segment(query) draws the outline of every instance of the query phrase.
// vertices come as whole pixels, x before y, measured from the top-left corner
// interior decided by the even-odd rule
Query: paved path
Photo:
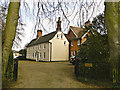
[[[68,62],[43,62],[27,61],[19,61],[19,62],[18,79],[14,86],[12,87],[15,88],[95,88],[99,86],[90,85],[87,85],[76,80],[74,73],[74,65],[73,65]]]

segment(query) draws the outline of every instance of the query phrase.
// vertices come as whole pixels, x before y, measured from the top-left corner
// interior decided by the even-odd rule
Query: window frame
[[[71,57],[74,56],[74,51],[71,51]]]
[[[43,49],[45,49],[46,48],[44,43],[43,45]]]
[[[73,41],[71,41],[71,46],[73,46]]]
[[[39,49],[41,49],[41,45],[40,44]]]
[[[59,34],[57,34],[57,39],[59,39]]]
[[[63,39],[63,34],[61,34],[61,39]]]
[[[66,41],[64,41],[64,45],[66,45]]]
[[[40,51],[39,56],[40,60],[41,59],[41,55],[42,55]]]
[[[46,55],[45,51],[43,54],[43,59],[45,59]]]
[[[33,54],[33,59],[34,57],[34,52]]]
[[[80,39],[77,40],[77,45],[80,45]]]

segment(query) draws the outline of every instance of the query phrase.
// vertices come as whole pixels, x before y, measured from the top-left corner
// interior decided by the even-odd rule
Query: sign
[[[92,63],[85,63],[85,67],[92,67]]]

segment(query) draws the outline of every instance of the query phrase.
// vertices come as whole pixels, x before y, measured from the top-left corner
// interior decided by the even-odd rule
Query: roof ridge
[[[40,37],[46,36],[50,34],[55,33],[57,31],[53,31],[53,32],[46,34]]]
[[[84,28],[73,26],[69,26],[72,28],[78,28],[82,29]]]
[[[28,48],[30,46],[37,45],[38,44],[47,42],[53,38],[57,32],[58,31],[53,31],[55,32],[52,32],[43,36],[41,36],[38,40],[34,39],[28,44]]]

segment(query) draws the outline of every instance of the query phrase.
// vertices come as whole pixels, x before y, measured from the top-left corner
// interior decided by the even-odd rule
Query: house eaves
[[[33,39],[27,46],[28,47],[36,45],[43,43],[49,42],[49,40],[50,40],[54,37],[57,32],[57,31],[50,33],[40,37],[37,41],[37,39]]]
[[[72,30],[72,31],[77,38],[79,36],[77,35],[76,34],[72,28],[70,26],[70,30]]]

